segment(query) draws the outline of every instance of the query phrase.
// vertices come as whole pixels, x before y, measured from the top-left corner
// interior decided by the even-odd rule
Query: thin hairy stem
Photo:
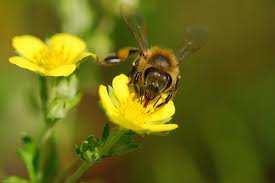
[[[42,76],[39,76],[39,85],[40,89],[39,94],[40,92],[41,106],[41,110],[43,117],[44,124],[45,126],[41,133],[41,134],[38,141],[38,147],[39,160],[38,179],[41,180],[43,179],[44,169],[48,153],[48,152],[47,148],[49,139],[52,137],[53,132],[53,128],[55,124],[56,121],[51,121],[53,120],[48,119],[47,115],[48,105],[48,91],[47,78]]]

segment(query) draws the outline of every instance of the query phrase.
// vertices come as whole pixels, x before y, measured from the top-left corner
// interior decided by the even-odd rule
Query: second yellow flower
[[[10,63],[14,64],[20,67],[37,73],[44,76],[67,76],[73,73],[80,62],[84,58],[88,56],[96,57],[96,55],[92,53],[86,51],[86,45],[84,41],[77,37],[69,34],[64,33],[60,33],[53,36],[45,43],[38,38],[30,35],[26,35],[14,37],[12,41],[12,45],[20,56],[14,56],[9,59]]]

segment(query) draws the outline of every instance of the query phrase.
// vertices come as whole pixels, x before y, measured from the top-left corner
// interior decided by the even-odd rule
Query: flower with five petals
[[[112,86],[107,87],[103,85],[99,86],[99,91],[100,101],[110,121],[119,126],[125,129],[128,129],[134,131],[139,134],[145,134],[163,132],[167,132],[175,129],[179,126],[176,124],[167,124],[175,112],[175,109],[173,101],[170,101],[166,104],[160,107],[155,107],[154,103],[150,103],[145,107],[136,96],[135,92],[128,86],[129,80],[127,76],[123,74],[117,76],[113,79]]]
[[[84,41],[77,37],[69,34],[64,33],[60,33],[53,36],[45,43],[38,38],[30,35],[17,36],[13,38],[12,43],[13,46],[19,55],[20,56],[14,56],[9,59],[10,63],[14,64],[20,67],[37,73],[43,76],[67,76],[73,73],[79,64],[82,59],[88,56],[96,57],[96,55],[92,53],[86,51],[86,45]]]

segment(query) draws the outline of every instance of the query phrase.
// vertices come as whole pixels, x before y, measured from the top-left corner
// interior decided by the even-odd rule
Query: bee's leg
[[[129,76],[130,79],[129,84],[130,85],[132,85],[138,98],[139,98],[141,103],[142,103],[143,96],[144,94],[144,90],[142,86],[140,86],[139,82],[142,75],[142,73],[137,70],[136,66],[133,66],[128,76]]]
[[[154,104],[153,107],[155,107],[161,98],[161,97],[160,95]]]
[[[127,58],[131,57],[132,55],[140,53],[139,49],[135,48],[127,47],[125,48],[123,48],[119,50],[116,54],[108,56],[102,60],[98,59],[97,58],[97,63],[104,66],[110,66],[118,64],[127,60]]]
[[[174,92],[176,91],[173,90],[171,91],[170,91],[164,101],[164,102],[161,103],[157,105],[157,109],[158,108],[166,104],[174,97]]]
[[[178,76],[177,79],[175,86],[169,91],[168,90],[168,94],[164,101],[164,102],[161,103],[157,105],[157,108],[162,106],[166,104],[172,99],[174,98],[178,89],[179,83],[181,76]]]
[[[136,73],[133,80],[133,84],[135,92],[137,96],[140,100],[140,103],[144,102],[143,101],[144,90],[142,86],[141,87],[139,83],[140,79],[141,75],[142,77],[142,73],[140,72],[136,72]]]

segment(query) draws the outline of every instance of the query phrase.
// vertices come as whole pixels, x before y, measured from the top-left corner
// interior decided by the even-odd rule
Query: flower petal
[[[13,38],[12,43],[13,46],[18,53],[22,56],[34,62],[36,61],[35,58],[35,56],[39,54],[42,50],[47,49],[47,47],[40,39],[33,36],[27,35],[23,35],[25,36],[17,36]]]
[[[167,119],[170,119],[173,115],[175,112],[175,107],[173,101],[169,101],[168,103],[161,107],[151,114],[147,123],[149,124],[152,123],[157,122],[162,123],[167,122]]]
[[[178,126],[177,124],[161,124],[159,125],[144,125],[144,129],[146,129],[149,133],[154,132],[152,133],[160,132],[164,132],[171,131],[179,127]]]
[[[18,66],[25,69],[36,72],[41,73],[43,73],[43,68],[40,67],[34,63],[22,57],[16,56],[9,58],[9,62]]]
[[[52,50],[57,53],[64,55],[66,55],[66,59],[68,64],[72,64],[80,60],[79,59],[79,58],[86,48],[86,45],[84,41],[77,37],[69,34],[64,33],[60,33],[55,35],[49,40],[48,44],[51,50]]]
[[[45,75],[48,76],[68,76],[73,73],[76,68],[76,65],[72,64],[68,65],[63,65],[56,68],[52,70],[45,72]]]
[[[91,56],[93,59],[97,59],[97,55],[93,53],[89,52],[83,52],[75,61],[76,63],[87,57]]]
[[[116,96],[120,102],[126,102],[128,100],[129,94],[129,89],[128,84],[129,80],[127,76],[123,74],[119,74],[121,75],[116,76],[113,80],[112,84],[114,92]]]
[[[99,95],[102,106],[107,114],[109,118],[110,118],[117,113],[117,110],[112,102],[112,101],[109,95],[108,94],[107,87],[103,85],[100,85],[99,88]]]

